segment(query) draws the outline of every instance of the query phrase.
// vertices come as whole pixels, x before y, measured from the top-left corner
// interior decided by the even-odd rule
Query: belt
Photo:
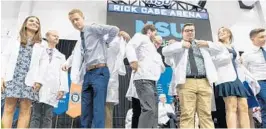
[[[87,66],[87,71],[88,71],[99,68],[107,66],[106,64],[98,64],[96,65],[92,65],[88,67]]]
[[[192,78],[199,79],[206,78],[206,75],[188,75],[190,76],[186,76],[186,78]]]

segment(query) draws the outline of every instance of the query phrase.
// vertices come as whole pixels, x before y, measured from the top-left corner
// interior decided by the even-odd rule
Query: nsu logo
[[[149,5],[162,6],[170,6],[172,2],[172,0],[142,0],[143,2]]]
[[[136,20],[135,23],[135,29],[136,33],[141,32],[141,31],[145,24],[150,24],[154,24],[157,30],[157,32],[160,36],[165,37],[172,36],[177,38],[180,39],[182,38],[181,31],[177,31],[177,24],[175,23],[160,22],[148,21],[145,23],[143,22],[145,21],[140,20]],[[181,29],[184,25],[185,24],[180,24],[180,27]]]

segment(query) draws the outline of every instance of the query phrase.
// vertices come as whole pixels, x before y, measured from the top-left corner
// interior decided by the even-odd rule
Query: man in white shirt
[[[118,104],[119,102],[119,90],[118,92],[119,86],[119,81],[118,74],[121,75],[126,74],[125,71],[125,67],[123,63],[123,61],[125,54],[125,49],[126,45],[125,42],[128,42],[131,37],[130,37],[128,33],[124,31],[120,31],[118,36],[116,36],[108,46],[107,51],[107,65],[110,72],[110,79],[109,79],[107,92],[105,110],[105,128],[112,128],[113,123],[112,121],[114,105]],[[72,54],[62,66],[62,70],[67,71],[72,66],[73,56],[74,51],[78,49],[79,47],[78,48],[79,41],[78,41],[72,53]],[[108,35],[104,35],[103,39],[108,39]]]
[[[136,33],[127,45],[126,50],[126,54],[132,69],[135,74],[133,78],[138,97],[140,101],[141,107],[141,114],[139,118],[138,128],[157,128],[158,122],[158,109],[156,83],[159,79],[161,74],[165,68],[161,56],[158,52],[152,40],[155,36],[157,31],[154,25],[150,24],[146,24],[142,30],[142,33]]]
[[[266,44],[265,46],[266,38],[266,32],[264,28],[257,28],[259,29],[255,29],[250,32],[250,38],[252,41],[253,45],[250,51],[245,52],[242,56],[242,61],[244,65],[258,81],[261,88],[260,92],[258,93],[257,98],[261,107],[261,113],[263,128],[266,128]]]
[[[159,119],[158,122],[159,124],[167,127],[168,128],[176,128],[175,124],[176,118],[175,113],[173,107],[169,104],[166,103],[166,95],[164,94],[160,94],[159,97],[160,101],[158,105],[158,115]]]
[[[41,62],[40,61],[41,66],[41,70],[40,72],[43,79],[42,85],[43,83],[43,85],[39,92],[39,102],[35,103],[33,106],[33,111],[31,120],[30,124],[30,128],[51,128],[52,126],[53,109],[58,106],[58,103],[61,98],[68,92],[69,92],[68,83],[67,72],[61,70],[61,66],[66,60],[64,55],[58,51],[55,47],[58,44],[59,40],[58,32],[53,30],[51,30],[46,33],[46,37],[48,42],[48,46],[42,55]]]
[[[176,42],[173,40],[169,41],[170,45],[164,47],[162,52],[165,57],[165,63],[171,66],[173,70],[172,80],[168,91],[169,95],[179,95],[180,101],[180,107],[181,111],[180,120],[180,128],[194,128],[195,124],[194,125],[195,117],[195,113],[198,113],[201,128],[214,128],[214,124],[212,120],[211,112],[213,91],[212,89],[212,85],[217,79],[217,73],[209,51],[213,48],[218,48],[214,44],[209,42],[203,41],[195,41],[195,27],[193,23],[186,23],[182,29],[182,33],[183,39],[181,42]],[[219,53],[219,51],[215,51],[215,53]]]

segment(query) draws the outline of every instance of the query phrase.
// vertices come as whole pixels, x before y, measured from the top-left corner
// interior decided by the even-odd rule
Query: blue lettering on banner
[[[145,21],[140,20],[136,20],[135,23],[135,27],[136,33],[141,32],[141,31],[145,24],[150,24],[154,24],[158,32],[157,32],[160,36],[164,37],[173,36],[180,39],[181,38],[182,38],[181,32],[177,32],[177,24],[175,23],[159,22],[148,21],[145,23],[143,22]],[[184,24],[180,24],[180,28],[182,28]]]
[[[108,6],[108,11],[111,12],[119,12],[132,13],[139,14],[156,15],[166,16],[177,17],[189,18],[200,19],[209,19],[208,13],[206,12],[198,12],[182,10],[167,9],[161,8],[154,8],[138,6],[125,5],[113,4],[109,3]]]

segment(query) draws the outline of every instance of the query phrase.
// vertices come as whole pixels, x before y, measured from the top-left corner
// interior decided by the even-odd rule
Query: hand
[[[198,47],[209,47],[208,42],[204,40],[197,40],[195,41]]]
[[[186,41],[184,41],[182,45],[184,47],[182,48],[187,48],[188,50],[191,46],[191,43]]]
[[[124,31],[120,31],[118,35],[120,38],[121,36],[128,42],[131,38],[128,33]]]
[[[5,82],[3,78],[1,78],[1,92],[3,93],[6,87]]]
[[[260,111],[260,107],[257,107],[253,108],[253,113],[259,111]]]
[[[55,99],[59,100],[63,98],[64,94],[64,92],[62,91],[58,91],[57,96],[57,98]]]
[[[176,40],[172,39],[168,41],[168,44],[171,44],[177,42]]]
[[[37,92],[40,90],[41,86],[41,84],[36,82],[35,81],[33,88],[34,91]]]
[[[134,69],[134,72],[137,72],[138,68],[138,62],[136,61],[134,61],[130,63],[130,67],[131,67],[133,71]]]
[[[68,71],[69,68],[67,64],[63,64],[62,67],[63,72],[64,71]]]

